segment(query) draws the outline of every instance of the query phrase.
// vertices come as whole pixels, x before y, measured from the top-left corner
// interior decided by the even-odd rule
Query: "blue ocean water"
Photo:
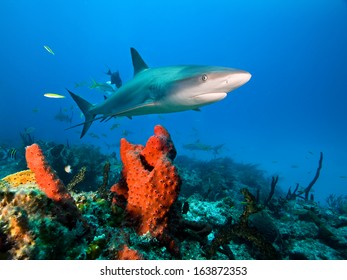
[[[207,160],[215,156],[211,153],[190,151],[182,148],[183,144],[199,142],[209,145],[224,144],[221,156],[230,156],[237,161],[256,164],[270,176],[276,174],[280,176],[279,184],[284,190],[298,183],[305,186],[311,181],[317,167],[320,151],[324,153],[323,167],[320,178],[315,185],[315,198],[323,201],[329,193],[346,194],[347,184],[347,114],[346,110],[347,100],[347,1],[340,0],[326,1],[322,0],[288,1],[263,0],[167,1],[99,1],[47,1],[3,0],[0,12],[1,39],[0,50],[0,86],[1,98],[0,109],[1,145],[19,146],[21,142],[19,133],[27,129],[31,130],[36,139],[74,144],[89,143],[100,146],[106,152],[118,151],[118,144],[121,137],[125,136],[134,143],[144,143],[153,132],[153,126],[159,123],[165,126],[171,133],[179,154]],[[131,120],[122,118],[103,123],[95,122],[86,138],[79,139],[81,128],[65,130],[71,123],[56,120],[54,116],[61,111],[72,118],[72,124],[82,122],[79,109],[66,92],[67,87],[92,103],[103,101],[103,93],[82,85],[94,79],[105,83],[109,78],[105,73],[109,67],[114,71],[119,70],[123,83],[132,78],[133,72],[129,47],[135,47],[150,66],[162,66],[180,64],[218,65],[243,69],[252,73],[252,79],[245,85],[230,94],[222,101],[202,108],[201,112],[190,111],[159,116],[153,115],[135,117]],[[42,95],[49,92],[67,95],[65,99],[49,99]],[[55,56],[44,49],[45,44],[55,52]],[[119,124],[118,128],[110,130],[115,123]],[[75,88],[75,83],[82,83],[79,87]]]

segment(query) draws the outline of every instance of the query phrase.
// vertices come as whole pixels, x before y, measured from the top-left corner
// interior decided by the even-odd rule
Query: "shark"
[[[133,78],[125,83],[115,92],[103,101],[97,104],[92,104],[76,94],[67,89],[67,90],[84,115],[85,121],[69,128],[73,128],[79,126],[83,126],[80,138],[84,136],[94,121],[98,120],[105,121],[115,117],[125,116],[130,118],[141,115],[171,113],[192,110],[199,111],[201,107],[217,102],[225,98],[228,93],[240,87],[249,81],[251,77],[251,73],[239,69],[217,66],[189,65],[184,65],[157,67],[149,67],[135,48],[130,48],[131,55],[134,72]]]
[[[71,124],[73,117],[73,112],[71,112],[71,115],[70,115],[63,113],[63,111],[61,107],[60,110],[54,117],[55,120],[63,122],[67,122]]]

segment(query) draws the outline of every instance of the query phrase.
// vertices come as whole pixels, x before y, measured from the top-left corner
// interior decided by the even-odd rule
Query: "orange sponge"
[[[154,130],[154,136],[150,137],[145,147],[141,145],[130,144],[125,138],[121,139],[120,155],[123,163],[123,167],[120,181],[110,189],[116,194],[115,203],[121,197],[126,200],[126,209],[128,216],[136,225],[137,233],[142,235],[148,232],[154,237],[161,237],[167,228],[168,222],[168,214],[171,207],[178,197],[181,181],[176,168],[172,162],[176,155],[176,151],[169,134],[162,126],[157,125]]]

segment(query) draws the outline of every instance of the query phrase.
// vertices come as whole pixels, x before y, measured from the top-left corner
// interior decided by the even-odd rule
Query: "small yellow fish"
[[[45,93],[44,96],[50,98],[65,98],[65,96],[59,94],[51,93]]]
[[[50,54],[55,55],[55,54],[49,46],[45,45],[44,46],[44,47]]]

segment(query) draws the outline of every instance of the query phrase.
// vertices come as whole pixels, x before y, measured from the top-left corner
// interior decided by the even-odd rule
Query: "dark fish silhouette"
[[[110,76],[111,84],[113,84],[118,88],[120,88],[122,85],[122,81],[120,77],[119,71],[113,72],[109,69],[107,73],[106,74]]]

